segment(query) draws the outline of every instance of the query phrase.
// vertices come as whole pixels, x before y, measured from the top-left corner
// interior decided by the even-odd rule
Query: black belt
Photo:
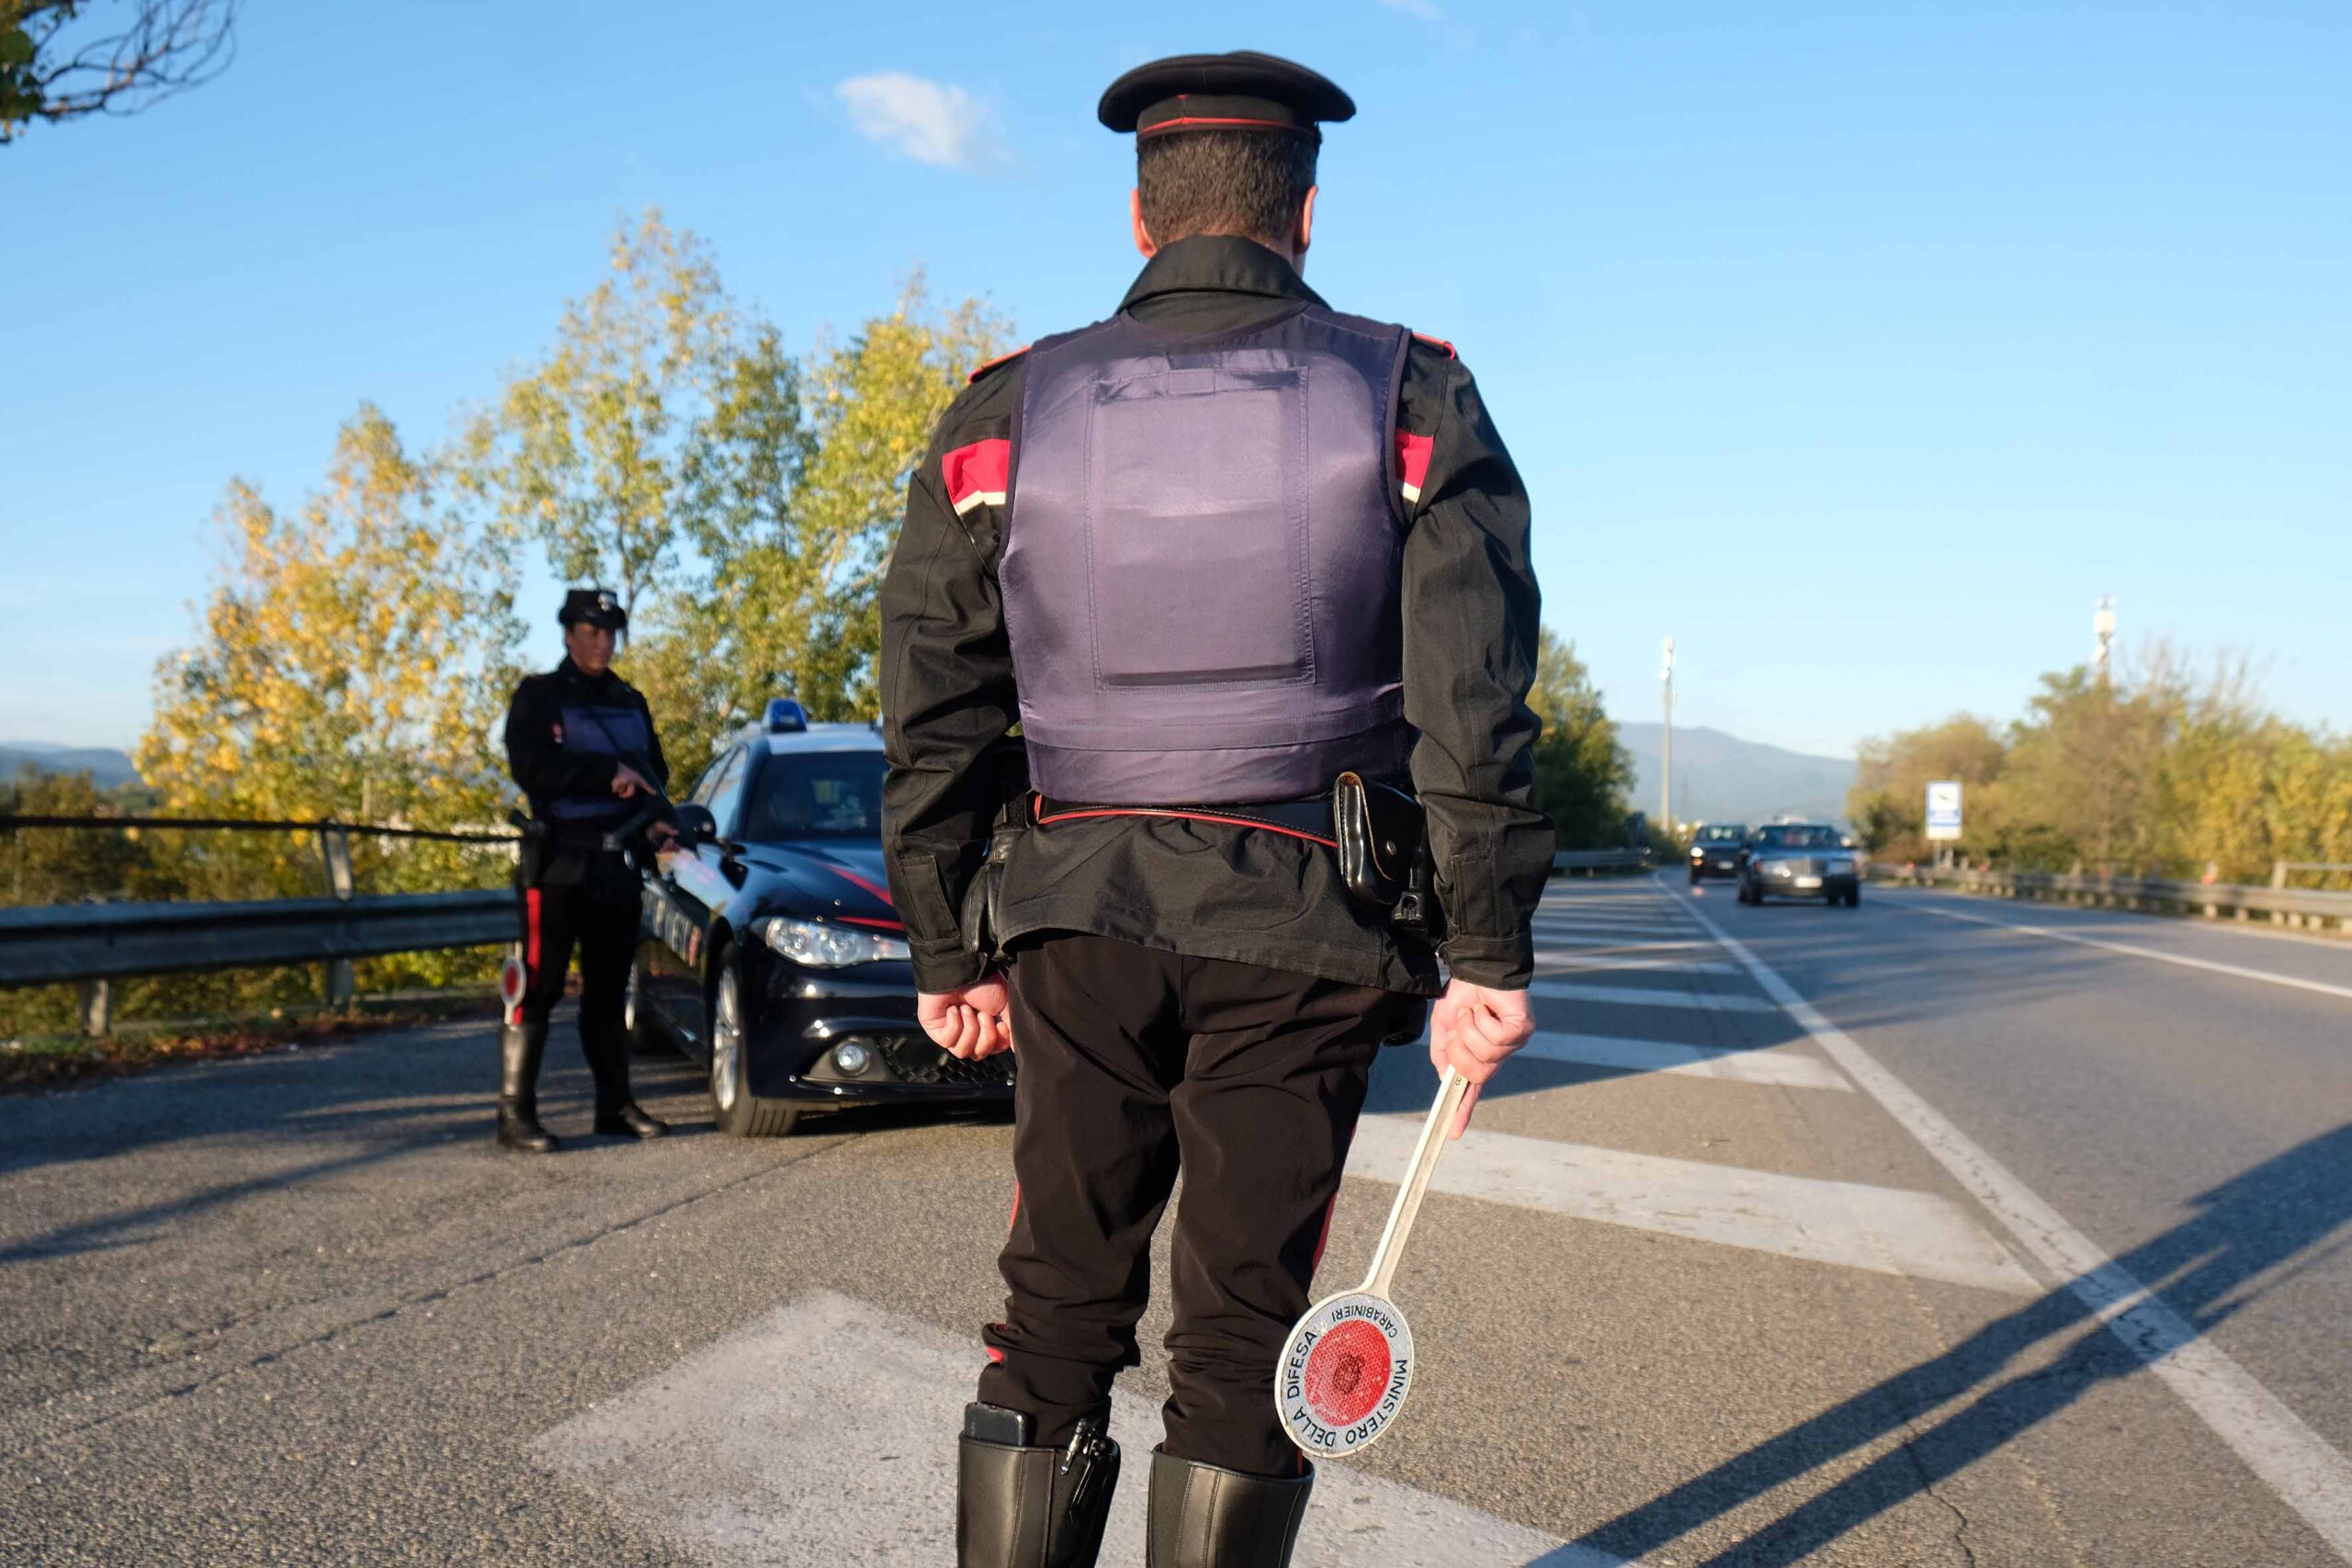
[[[1222,805],[1157,806],[1123,805],[1087,805],[1058,802],[1038,795],[1032,796],[1033,821],[1040,826],[1094,818],[1125,817],[1170,818],[1272,830],[1337,849],[1330,797],[1321,795],[1292,800]]]

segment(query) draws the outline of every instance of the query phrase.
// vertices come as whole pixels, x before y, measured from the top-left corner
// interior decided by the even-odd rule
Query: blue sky
[[[1027,337],[1099,317],[1136,266],[1124,231],[1131,150],[1092,123],[1093,99],[1119,70],[1160,53],[1253,46],[1307,61],[1348,86],[1362,112],[1328,136],[1310,280],[1338,304],[1453,340],[1478,376],[1533,492],[1547,620],[1579,646],[1621,717],[1654,717],[1658,638],[1679,640],[1679,721],[1823,753],[1963,707],[2009,717],[2042,671],[2085,657],[2094,597],[2117,594],[2125,635],[2254,654],[2290,716],[2352,728],[2352,6],[1554,5],[1377,0],[1281,6],[889,6],[528,4],[304,5],[253,0],[230,73],[141,118],[37,131],[0,152],[0,738],[128,745],[144,725],[153,660],[187,638],[211,568],[209,513],[232,474],[290,504],[319,479],[337,425],[366,397],[425,443],[547,340],[563,299],[594,284],[616,216],[651,204],[712,241],[730,288],[802,343],[886,308],[910,266],[944,296],[987,295]],[[557,649],[541,588],[534,652]]]

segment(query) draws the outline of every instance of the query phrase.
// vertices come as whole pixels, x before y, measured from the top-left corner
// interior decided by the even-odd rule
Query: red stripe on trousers
[[[526,890],[526,984],[536,985],[540,966],[540,933],[541,889],[533,887]]]

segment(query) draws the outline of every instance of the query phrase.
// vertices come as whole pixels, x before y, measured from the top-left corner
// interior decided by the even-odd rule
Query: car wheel
[[[669,1045],[655,1018],[650,1000],[649,977],[643,957],[633,957],[626,986],[624,999],[624,1021],[631,1051],[640,1056],[665,1053]]]
[[[748,1084],[748,1037],[739,975],[729,953],[718,954],[719,976],[710,994],[707,1036],[710,1047],[709,1085],[715,1122],[719,1133],[737,1137],[776,1137],[790,1134],[800,1117],[798,1107],[752,1096]]]
[[[1701,886],[1702,879],[1701,872],[1694,870],[1690,874],[1690,885],[1694,887]]]
[[[1847,908],[1857,908],[1860,901],[1860,893],[1859,887],[1846,893],[1844,901]]]

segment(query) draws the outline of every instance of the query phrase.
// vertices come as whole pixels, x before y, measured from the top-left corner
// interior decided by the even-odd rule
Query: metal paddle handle
[[[1436,1164],[1447,1141],[1444,1134],[1470,1085],[1455,1069],[1449,1067],[1421,1133],[1408,1168],[1374,1253],[1370,1272],[1361,1291],[1386,1299],[1403,1250]]]

